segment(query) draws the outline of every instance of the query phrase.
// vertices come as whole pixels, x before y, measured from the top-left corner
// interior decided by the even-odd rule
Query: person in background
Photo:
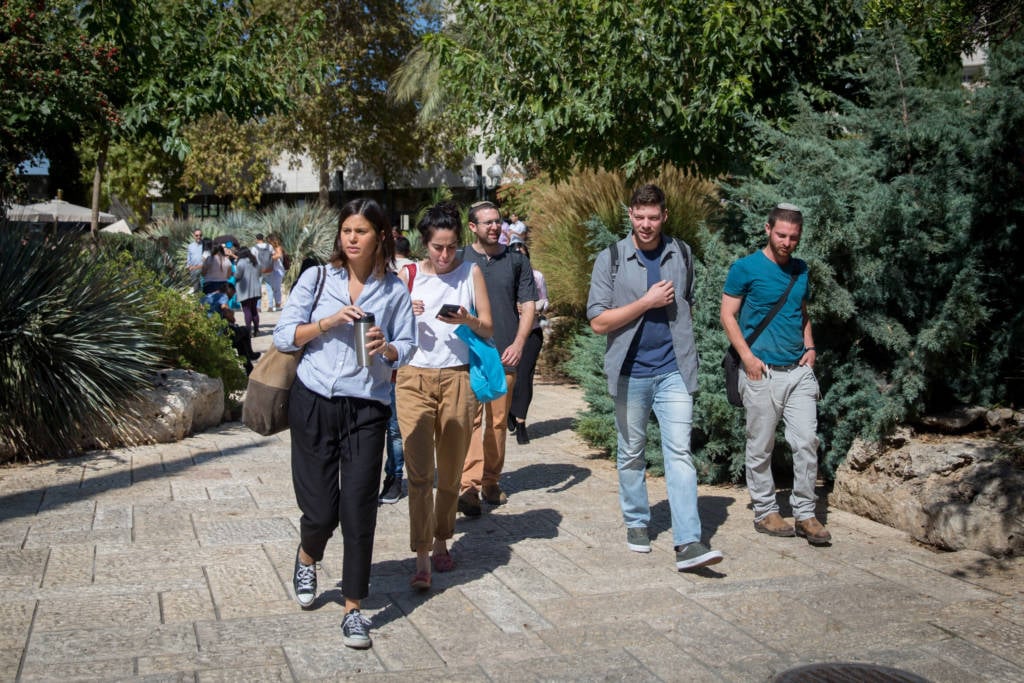
[[[233,274],[233,264],[225,252],[225,247],[219,244],[213,244],[209,257],[205,261],[202,269],[203,283],[203,292],[208,294],[219,290]]]
[[[237,250],[235,281],[238,298],[244,318],[246,328],[251,330],[251,336],[258,336],[260,319],[259,315],[260,303],[260,279],[256,256],[246,247],[242,247]]]
[[[261,232],[255,235],[255,243],[252,248],[252,252],[255,256],[260,275],[260,280],[261,298],[264,285],[267,290],[267,298],[268,302],[267,309],[269,312],[273,299],[272,288],[267,278],[272,271],[273,266],[272,262],[273,254],[273,248],[264,240],[264,236]]]
[[[536,366],[543,343],[543,332],[542,325],[546,322],[543,316],[549,305],[546,283],[543,274],[534,267],[532,271],[537,291],[538,298],[535,305],[536,314],[532,329],[524,345],[522,357],[516,370],[516,378],[508,418],[508,426],[510,433],[515,433],[518,445],[527,445],[530,441],[525,421],[533,396],[533,385]],[[530,254],[526,242],[519,242],[519,251],[529,259]]]
[[[520,218],[516,212],[511,212],[509,215],[507,235],[508,233],[508,243],[510,247],[514,247],[514,245],[526,243],[528,229],[524,222],[520,220]]]
[[[474,421],[474,432],[464,466],[458,508],[464,515],[475,517],[482,515],[481,498],[490,505],[501,505],[507,502],[507,494],[500,488],[498,480],[503,469],[506,449],[508,408],[514,386],[516,367],[520,361],[524,346],[532,328],[535,308],[536,290],[529,261],[524,255],[512,251],[498,243],[501,227],[501,219],[497,206],[488,200],[472,204],[469,213],[469,225],[476,238],[464,251],[465,261],[477,264],[483,273],[491,305],[495,344],[505,371],[508,393],[478,408]]]
[[[469,347],[454,332],[462,324],[484,339],[493,335],[490,304],[481,268],[457,257],[463,228],[457,206],[443,202],[427,210],[417,227],[428,257],[402,271],[399,276],[409,285],[417,322],[418,347],[409,364],[398,371],[397,390],[400,423],[409,481],[410,546],[416,554],[416,570],[410,585],[423,591],[431,586],[431,571],[447,572],[455,566],[446,542],[453,537],[464,461],[468,451],[478,404],[469,380]],[[454,310],[442,313],[445,304]]]
[[[272,247],[271,272],[265,275],[266,280],[270,286],[273,301],[268,301],[269,311],[280,311],[282,306],[282,284],[286,269],[285,264],[286,254],[280,238],[277,234],[269,234],[266,239]]]
[[[395,388],[393,379],[391,390],[391,414],[388,422],[386,448],[386,458],[384,468],[385,477],[380,496],[380,502],[386,504],[392,504],[397,502],[401,499],[403,491],[404,463],[404,453],[403,442],[398,419]],[[397,225],[392,233],[397,235],[395,239],[395,272],[400,273],[407,266],[414,263],[409,257],[410,245],[408,239],[398,234]]]
[[[226,280],[218,289],[204,296],[201,301],[208,309],[208,315],[212,316],[219,315],[227,321],[232,335],[232,345],[236,352],[243,360],[246,373],[251,373],[253,368],[252,361],[256,360],[262,355],[252,349],[251,337],[247,328],[235,324],[236,316],[229,304],[230,298],[236,295],[234,284]]]
[[[202,272],[205,259],[204,253],[203,236],[202,230],[197,228],[193,232],[193,242],[187,246],[186,264],[191,280],[194,292],[198,293],[203,291],[202,282]]]
[[[361,601],[368,595],[382,461],[389,409],[392,371],[405,364],[415,351],[415,320],[406,286],[388,268],[393,264],[394,248],[390,227],[380,206],[370,198],[349,200],[341,209],[335,247],[327,266],[309,268],[296,282],[274,332],[274,344],[281,352],[304,350],[290,394],[289,413],[293,486],[301,513],[300,539],[294,563],[293,586],[298,604],[305,609],[312,607],[317,593],[316,563],[322,560],[327,543],[340,523],[344,545],[341,591],[344,597],[343,644],[356,649],[371,648],[370,623],[360,612]],[[357,361],[356,322],[371,312],[376,320],[364,336],[370,364],[364,368]],[[323,276],[323,290],[317,293],[317,281]]]

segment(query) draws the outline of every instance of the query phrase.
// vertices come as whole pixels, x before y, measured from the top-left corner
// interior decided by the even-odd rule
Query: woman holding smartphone
[[[306,269],[293,288],[273,334],[277,349],[288,352],[305,348],[290,395],[289,412],[293,485],[302,514],[293,580],[296,598],[302,608],[311,608],[317,594],[316,563],[322,560],[326,544],[340,523],[344,545],[342,577],[345,611],[342,627],[344,645],[360,649],[370,647],[369,621],[360,614],[360,602],[368,593],[385,433],[390,411],[390,380],[393,369],[407,362],[415,349],[415,320],[406,286],[388,269],[395,256],[390,224],[374,199],[352,199],[341,210],[335,248],[327,266]],[[370,363],[364,367],[357,362],[356,322],[371,312],[377,321],[364,335]]]
[[[399,275],[410,289],[413,311],[417,318],[418,348],[408,364],[398,371],[396,385],[399,425],[403,443],[408,482],[411,550],[416,553],[416,572],[409,583],[422,591],[431,588],[431,571],[449,572],[455,565],[446,543],[453,537],[461,477],[477,405],[469,380],[469,348],[455,333],[456,326],[465,325],[480,337],[489,338],[493,333],[490,305],[481,269],[457,257],[463,227],[457,207],[447,202],[428,209],[417,227],[428,258],[403,269]]]

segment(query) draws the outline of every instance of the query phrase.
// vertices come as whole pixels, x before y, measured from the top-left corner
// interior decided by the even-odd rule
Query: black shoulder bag
[[[743,403],[738,388],[738,382],[739,374],[742,370],[742,363],[738,353],[731,344],[724,356],[721,364],[725,373],[727,399],[730,404],[737,407],[742,407]],[[792,274],[789,284],[780,298],[774,305],[772,309],[745,340],[750,347],[783,306],[791,290],[799,276],[799,271]]]

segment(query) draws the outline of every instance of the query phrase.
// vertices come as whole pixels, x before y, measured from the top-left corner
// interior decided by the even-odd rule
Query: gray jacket
[[[693,284],[690,292],[684,292],[687,283],[686,260],[679,248],[690,249],[684,242],[667,238],[661,261],[661,278],[671,280],[675,285],[676,299],[667,310],[674,351],[679,371],[688,391],[692,394],[697,391],[699,362],[694,335],[689,301],[693,300]],[[604,249],[598,255],[593,268],[586,316],[591,320],[607,310],[624,306],[642,297],[648,290],[646,269],[639,260],[633,239],[631,234],[614,245],[618,250],[618,268],[613,280],[609,250]],[[609,392],[614,398],[621,370],[634,337],[640,327],[642,316],[608,334],[604,366],[608,381]]]

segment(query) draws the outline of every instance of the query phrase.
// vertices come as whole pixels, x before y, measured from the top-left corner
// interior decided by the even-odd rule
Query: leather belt
[[[773,371],[780,372],[785,372],[793,370],[802,367],[798,364],[780,365],[767,364],[769,369]]]

